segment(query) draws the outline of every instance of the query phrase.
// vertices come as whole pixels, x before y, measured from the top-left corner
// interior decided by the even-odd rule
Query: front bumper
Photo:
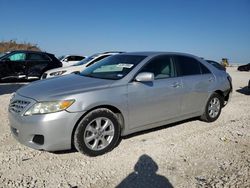
[[[12,134],[17,141],[25,145],[34,149],[52,151],[64,150],[71,149],[71,140],[73,129],[77,122],[81,117],[84,113],[70,113],[66,111],[63,111],[55,113],[40,115],[24,116],[21,114],[13,112],[9,110],[9,114],[8,115]]]

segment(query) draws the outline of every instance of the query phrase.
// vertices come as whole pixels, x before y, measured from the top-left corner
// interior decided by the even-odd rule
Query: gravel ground
[[[67,151],[55,153],[34,150],[24,146],[15,141],[10,134],[7,116],[7,107],[11,93],[23,84],[0,84],[0,129],[0,187],[118,187],[250,187],[250,92],[245,88],[250,78],[250,72],[239,72],[234,68],[228,68],[228,72],[232,75],[234,91],[230,103],[224,108],[220,117],[216,122],[211,123],[207,123],[194,119],[170,125],[124,138],[119,145],[111,152],[99,157],[91,158],[74,151]]]

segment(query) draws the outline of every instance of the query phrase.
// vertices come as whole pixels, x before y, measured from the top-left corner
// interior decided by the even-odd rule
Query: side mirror
[[[142,82],[150,82],[154,81],[154,74],[149,72],[143,72],[141,73],[140,73],[136,76],[135,81]]]
[[[67,58],[62,61],[67,62],[68,62],[68,59]]]

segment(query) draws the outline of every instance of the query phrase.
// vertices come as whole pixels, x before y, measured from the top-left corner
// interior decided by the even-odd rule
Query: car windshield
[[[80,75],[90,77],[105,79],[118,80],[124,77],[125,76],[144,59],[146,58],[146,56],[130,55],[114,55],[101,60],[95,64],[94,64],[80,73]]]

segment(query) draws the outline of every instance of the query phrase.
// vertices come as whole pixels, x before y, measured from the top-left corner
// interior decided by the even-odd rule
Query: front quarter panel
[[[128,121],[128,116],[127,111],[128,107],[127,100],[127,84],[123,85],[110,87],[104,89],[88,91],[70,96],[66,97],[68,98],[75,99],[75,103],[66,110],[69,112],[75,112],[88,111],[94,108],[101,106],[112,106],[120,110],[124,119],[124,125],[126,125]]]

